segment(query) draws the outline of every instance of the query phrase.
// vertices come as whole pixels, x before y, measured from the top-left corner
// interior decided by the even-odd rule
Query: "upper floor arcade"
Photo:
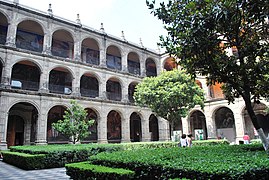
[[[52,56],[58,60],[78,62],[86,65],[104,68],[122,73],[126,73],[130,75],[139,76],[157,76],[161,71],[160,59],[161,57],[159,53],[147,49],[139,45],[128,42],[116,37],[108,35],[104,31],[91,29],[75,22],[65,21],[59,17],[52,16],[40,11],[22,8],[19,4],[15,6],[11,3],[4,3],[0,8],[0,45],[7,47],[15,48],[19,51],[23,51],[43,56]]]

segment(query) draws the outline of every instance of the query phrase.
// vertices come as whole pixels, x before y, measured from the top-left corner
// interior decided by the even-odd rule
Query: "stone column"
[[[184,117],[186,118],[181,118],[182,124],[182,134],[186,134],[186,135],[190,133],[190,123],[188,117]]]
[[[75,67],[75,77],[73,77],[72,84],[72,95],[76,96],[80,96],[80,77],[79,68],[77,67]]]
[[[48,63],[49,62],[45,61],[43,63],[43,70],[40,75],[40,79],[39,90],[41,93],[49,93],[49,73],[51,72],[48,72]]]
[[[1,96],[0,101],[0,108],[1,106],[0,111],[0,150],[6,150],[7,148],[7,131],[8,115],[8,97],[4,96]]]
[[[48,114],[47,113],[49,112],[48,105],[48,101],[43,99],[41,95],[40,104],[40,111],[38,115],[37,124],[37,132],[36,139],[35,143],[38,145],[46,145],[47,143],[47,118]]]
[[[143,142],[147,142],[151,141],[151,135],[149,131],[149,118],[151,114],[151,112],[145,112],[141,114],[143,115],[141,120],[142,140]]]
[[[42,53],[44,54],[51,55],[52,38],[52,35],[50,31],[49,30],[44,33],[43,46],[43,51]]]
[[[128,83],[126,79],[123,81],[122,88],[122,100],[120,101],[127,103],[128,101]]]
[[[161,59],[159,58],[158,57],[157,62],[155,60],[156,66],[157,76],[160,75],[161,71],[162,73],[163,67],[162,69]],[[155,59],[156,59],[156,58],[155,57]]]
[[[11,64],[13,56],[12,54],[8,53],[6,53],[6,58],[5,63],[3,67],[3,69],[2,76],[3,74],[2,81],[2,86],[9,89],[11,85],[11,80],[12,68]]]
[[[147,76],[146,75],[146,59],[144,58],[146,58],[144,53],[140,53],[140,59],[141,57],[140,62],[140,75],[143,77]]]
[[[122,130],[121,129],[122,133],[122,137],[121,142],[131,142],[130,139],[130,120],[126,112],[122,114],[124,115],[123,116],[121,122],[122,126],[121,128]]]
[[[28,112],[26,117],[27,119],[24,125],[24,129],[25,127],[24,132],[25,130],[24,134],[25,133],[24,145],[30,145],[31,130],[31,118],[32,120],[31,114],[28,114]]]
[[[105,143],[109,142],[107,140],[107,116],[103,115],[107,113],[102,113],[100,117],[100,120],[98,124],[98,143]]]
[[[128,55],[126,51],[124,50],[123,50],[121,59],[122,63],[122,71],[124,72],[128,72]]]
[[[100,66],[103,67],[107,67],[106,64],[106,36],[104,35],[102,40],[102,44],[100,44]]]
[[[170,130],[169,126],[169,122],[166,120],[160,117],[158,117],[159,133],[159,141],[170,141],[171,137],[170,136],[169,128]]]
[[[8,26],[7,33],[6,46],[15,47],[16,47],[16,38],[17,26],[15,22],[16,22],[16,14],[15,12],[11,12],[14,14],[12,14],[12,18]]]
[[[244,127],[244,118],[243,114],[239,111],[240,107],[236,107],[231,109],[233,111],[235,122],[236,140],[235,138],[235,142],[238,144],[239,144],[239,140],[243,140],[244,132],[245,134]],[[235,104],[233,105],[239,105],[239,103]]]
[[[215,139],[217,138],[217,134],[216,130],[215,121],[213,119],[213,115],[209,108],[209,107],[206,106],[204,109],[205,111],[206,123],[208,135],[208,139]]]
[[[77,34],[76,35],[74,42],[74,60],[77,61],[81,61],[81,42],[82,44],[81,39],[81,33],[80,31],[76,31]]]
[[[106,75],[104,74],[103,73],[100,81],[99,84],[99,97],[104,100],[108,99],[107,98],[106,93]]]

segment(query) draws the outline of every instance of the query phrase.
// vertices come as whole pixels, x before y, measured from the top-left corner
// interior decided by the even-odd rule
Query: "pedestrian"
[[[192,147],[192,134],[188,134],[187,139],[187,145],[188,147]]]
[[[182,134],[181,138],[180,139],[180,146],[184,148],[187,147],[187,141],[186,134]]]
[[[248,134],[246,132],[244,136],[243,135],[244,144],[249,144],[250,140],[250,138]]]

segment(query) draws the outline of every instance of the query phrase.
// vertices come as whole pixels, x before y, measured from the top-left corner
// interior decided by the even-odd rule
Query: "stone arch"
[[[139,113],[135,112],[133,112],[130,116],[130,136],[131,142],[140,142],[142,139],[142,131],[141,118]]]
[[[19,145],[32,144],[35,142],[36,138],[37,128],[38,110],[35,106],[34,104],[27,102],[18,102],[14,104],[13,104],[11,108],[9,109],[8,114],[7,135],[7,139],[6,139],[8,148],[10,146]]]
[[[6,42],[7,36],[8,25],[9,23],[8,16],[0,11],[0,44],[3,44],[3,46]]]
[[[167,70],[165,71],[170,71],[174,69],[177,69],[177,65],[175,59],[176,58],[171,57],[167,57],[169,58],[166,58],[163,64],[163,69]]]
[[[74,37],[72,33],[68,30],[62,29],[58,29],[53,32],[52,37],[51,51],[52,55],[64,58],[67,58],[72,59],[74,56]]]
[[[206,122],[206,119],[204,113],[199,110],[194,110],[190,115],[190,132],[196,140],[206,140],[208,137]]]
[[[149,77],[153,76],[157,76],[157,69],[156,62],[151,58],[147,58],[145,63],[146,67],[145,65],[146,71],[146,76]]]
[[[158,118],[153,114],[151,114],[149,118],[149,127],[150,137],[151,141],[159,141],[159,127]]]
[[[139,55],[135,52],[129,52],[127,58],[127,60],[128,72],[135,75],[140,75],[140,62]]]
[[[88,120],[93,120],[91,119],[95,120],[95,121],[93,125],[89,127],[89,130],[91,133],[88,137],[83,140],[83,142],[97,142],[98,138],[98,132],[99,118],[100,116],[95,109],[91,108],[85,108],[85,110],[86,110],[88,114],[87,115]]]
[[[122,128],[121,123],[122,119],[120,113],[114,110],[113,110],[109,112],[107,116],[107,139],[109,143],[115,142],[113,143],[119,143],[121,142],[122,134]]]
[[[109,69],[122,70],[122,57],[120,48],[114,45],[111,45],[107,47],[106,54],[106,64]]]
[[[68,109],[65,106],[61,105],[56,105],[49,109],[47,117],[47,142],[50,143],[67,143],[69,139],[63,135],[61,134],[52,127],[52,123],[56,123],[59,120],[63,120],[64,111]]]
[[[37,66],[35,62],[27,60],[23,60],[16,63],[12,66],[11,81],[11,88],[18,89],[28,90],[37,91],[39,90],[40,77],[41,73],[39,66]]]
[[[121,101],[122,97],[122,86],[119,79],[117,78],[111,77],[111,78],[107,80],[106,85],[106,90],[107,98],[110,100]]]
[[[71,73],[68,69],[61,67],[56,67],[50,71],[49,76],[49,91],[52,93],[65,94],[70,95],[72,92],[72,83],[73,79],[72,72]]]
[[[236,136],[236,132],[234,115],[231,109],[230,109],[226,107],[219,107],[215,112],[215,122],[217,134],[217,137],[220,139],[226,138],[227,140],[231,142],[235,142]]]
[[[19,48],[37,52],[41,52],[43,51],[44,31],[44,30],[41,24],[34,20],[27,19],[20,22],[19,23],[17,27],[16,38],[16,47]]]
[[[253,104],[252,104],[255,114],[256,114],[258,123],[262,128],[266,136],[269,136],[269,113],[266,112],[267,107],[265,104],[261,103],[257,104],[257,103]],[[258,138],[258,135],[254,126],[250,118],[246,109],[245,107],[243,110],[244,126],[244,132],[248,134],[252,140],[253,139]]]
[[[99,43],[94,39],[89,37],[84,39],[83,40],[81,44],[81,57],[82,61],[88,64],[97,65],[101,64],[100,63],[100,52]]]
[[[91,73],[86,73],[82,75],[80,79],[80,90],[81,96],[87,97],[91,97],[94,98],[99,96],[99,82],[97,78]]]

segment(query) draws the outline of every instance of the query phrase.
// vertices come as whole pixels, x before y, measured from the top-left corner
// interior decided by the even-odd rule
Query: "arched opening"
[[[43,48],[43,44],[44,34],[42,27],[37,22],[29,20],[25,20],[27,21],[23,21],[18,25],[17,29],[16,38],[16,47],[19,48],[37,52],[42,52]]]
[[[37,124],[38,114],[37,110],[33,105],[29,103],[22,102],[14,105],[10,108],[8,117],[7,136],[7,147],[14,146],[28,144],[32,144],[35,142],[36,138],[36,134]]]
[[[81,57],[82,61],[88,63],[86,64],[99,65],[100,63],[100,53],[99,48],[97,43],[94,39],[88,38],[86,39],[84,39],[82,43],[81,53]]]
[[[129,53],[127,58],[128,68],[128,72],[135,75],[140,75],[140,63],[139,58],[137,54],[133,52],[132,52],[130,53]]]
[[[74,42],[72,36],[68,31],[64,30],[58,30],[54,32],[52,38],[52,43],[51,52],[53,56],[63,57],[64,58],[68,58],[72,59],[74,54]]]
[[[170,57],[165,61],[164,65],[164,69],[167,71],[170,71],[174,69],[177,69],[177,65],[174,58]]]
[[[86,108],[87,114],[87,119],[90,120],[95,120],[94,124],[93,125],[89,127],[89,130],[91,133],[88,137],[83,140],[83,142],[97,142],[98,138],[98,128],[97,130],[98,124],[98,117],[96,113],[93,109],[89,108]]]
[[[152,114],[151,116],[150,114],[149,123],[149,130],[151,138],[151,141],[159,141],[159,129],[158,120],[156,116]]]
[[[65,113],[66,108],[62,106],[58,105],[51,108],[48,113],[47,126],[47,142],[50,143],[67,143],[69,139],[60,133],[52,127],[52,123],[56,123],[59,120],[63,120],[63,117]]]
[[[142,140],[141,119],[139,115],[140,114],[138,114],[134,112],[134,113],[131,114],[130,119],[130,134],[131,142],[140,142]]]
[[[191,133],[195,139],[196,140],[206,140],[208,136],[207,131],[205,115],[200,111],[195,111],[191,114],[190,119],[190,125]]]
[[[128,98],[130,103],[134,103],[134,96],[133,98],[135,90],[135,89],[138,83],[135,83],[133,82],[129,84],[128,89]]]
[[[57,67],[59,68],[54,68],[54,69],[50,71],[49,78],[49,90],[51,93],[64,94],[70,95],[72,92],[72,77],[71,73],[67,70],[63,68]]]
[[[149,77],[153,76],[157,76],[157,72],[156,65],[154,61],[155,60],[153,60],[149,58],[146,60],[146,76]]]
[[[121,133],[121,117],[119,113],[113,110],[111,111],[110,111],[107,117],[107,139],[109,143],[120,143],[121,141],[122,136]]]
[[[235,122],[233,112],[229,109],[225,107],[220,107],[215,113],[215,122],[216,126],[217,136],[219,139],[224,139],[224,138],[231,142],[235,142],[236,135],[235,126]]]
[[[7,36],[8,22],[6,16],[1,13],[0,14],[0,44],[3,44],[3,46],[6,42]]]
[[[106,63],[107,67],[111,69],[120,70],[122,69],[121,64],[121,54],[119,49],[115,46],[110,46],[107,48],[106,59]]]
[[[267,106],[262,103],[258,103],[260,104],[252,104],[255,114],[256,114],[258,123],[262,128],[264,132],[267,137],[269,136],[269,115],[266,110],[267,108]],[[256,130],[250,118],[246,109],[244,109],[244,122],[245,124],[244,129],[245,133],[246,133],[251,137],[249,138],[254,139],[259,138]]]
[[[80,90],[81,96],[94,98],[99,96],[99,84],[97,78],[90,74],[85,74],[81,77],[80,84]]]
[[[121,85],[117,79],[114,79],[112,78],[108,80],[106,84],[106,89],[107,97],[109,100],[120,101],[121,101],[122,95],[121,89]]]
[[[17,63],[12,67],[11,82],[11,88],[18,89],[29,90],[36,91],[40,90],[39,89],[40,71],[38,67],[33,63],[30,61],[21,61]]]
[[[210,97],[213,98],[222,98],[220,99],[224,98],[224,95],[221,88],[222,84],[220,83],[216,83],[214,85],[210,85],[209,87],[210,89]]]
[[[179,141],[180,138],[182,134],[183,130],[182,124],[182,120],[180,119],[178,119],[178,120],[174,122],[174,128],[172,131],[171,124],[169,125],[170,131],[170,136],[174,135],[173,136],[172,138],[175,138],[175,141]]]

